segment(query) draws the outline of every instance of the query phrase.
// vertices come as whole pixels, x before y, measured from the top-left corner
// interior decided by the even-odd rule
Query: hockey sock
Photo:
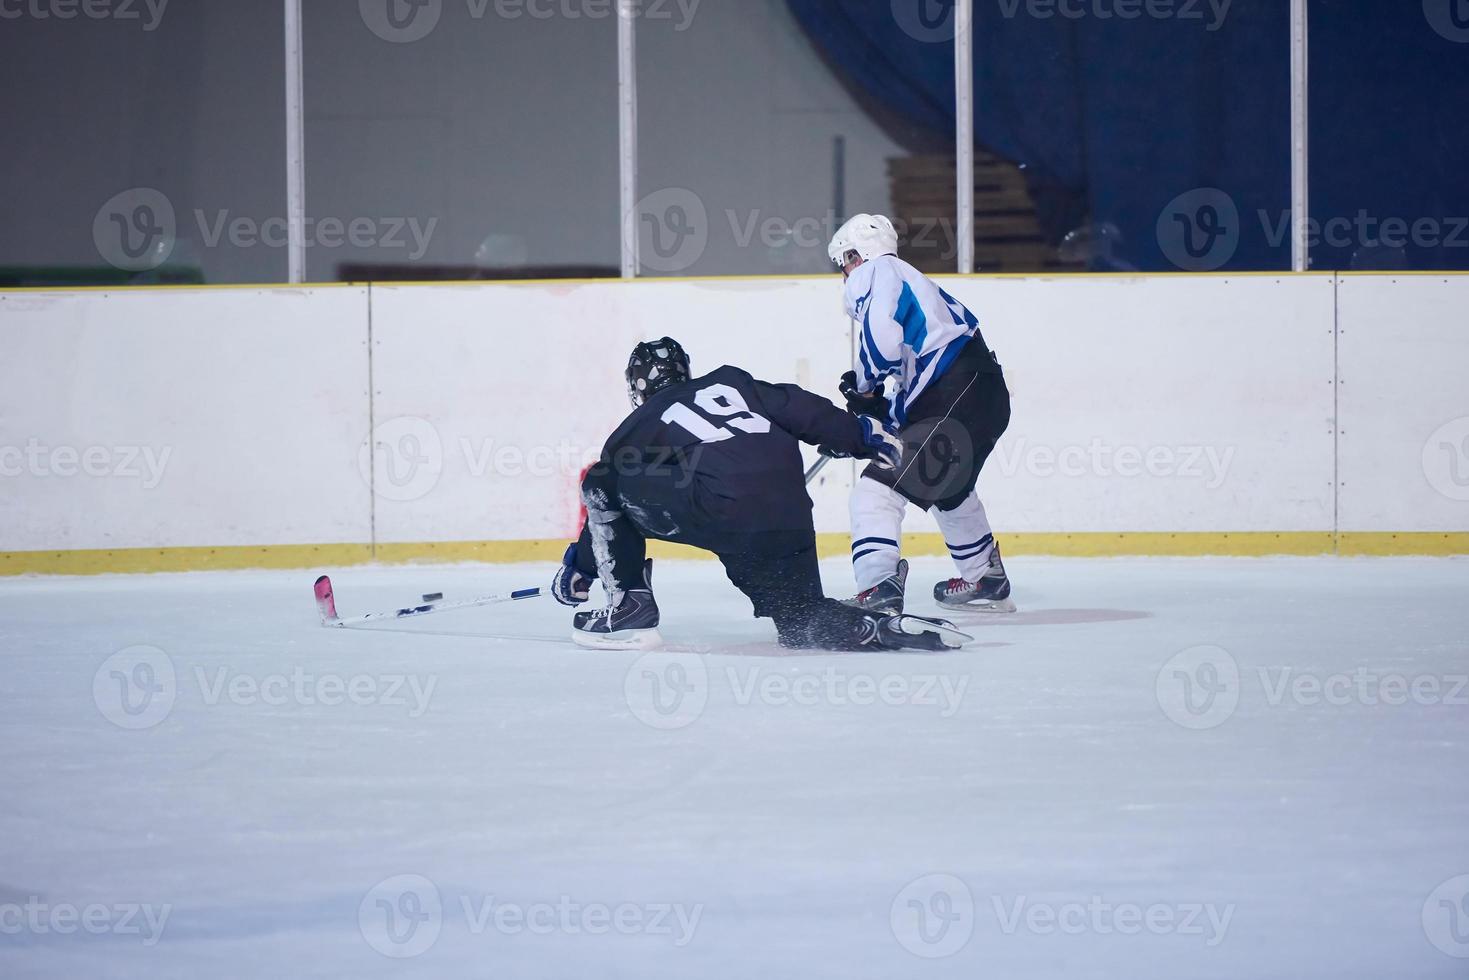
[[[896,573],[900,556],[899,541],[906,500],[894,490],[864,475],[858,480],[850,501],[853,571],[860,592],[869,589]]]
[[[976,493],[972,493],[956,508],[947,512],[935,507],[931,509],[961,576],[968,581],[976,583],[985,572],[995,543],[984,507]]]
[[[622,512],[607,507],[605,500],[597,493],[584,494],[588,515],[586,528],[590,535],[598,573],[607,596],[609,607],[618,607],[626,591],[646,587],[643,566],[647,542]]]

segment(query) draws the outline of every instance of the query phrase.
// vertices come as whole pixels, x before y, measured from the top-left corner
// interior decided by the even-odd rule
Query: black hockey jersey
[[[811,500],[805,489],[800,443],[823,445],[854,456],[869,455],[859,418],[797,385],[765,383],[736,367],[724,366],[701,377],[661,389],[630,414],[606,442],[600,460],[589,473],[583,487],[624,512],[646,535],[722,552],[787,546],[792,536],[812,535]]]

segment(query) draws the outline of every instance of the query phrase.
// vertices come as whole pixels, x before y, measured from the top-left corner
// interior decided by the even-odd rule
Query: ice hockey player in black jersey
[[[862,610],[824,596],[819,576],[811,500],[805,488],[799,443],[821,446],[827,455],[864,458],[893,466],[902,450],[896,435],[879,420],[858,417],[797,386],[762,382],[737,367],[726,366],[692,379],[687,355],[676,341],[666,338],[637,345],[625,371],[633,411],[606,442],[600,460],[584,475],[581,490],[588,517],[578,541],[569,546],[550,591],[564,605],[578,605],[588,600],[592,582],[600,577],[607,596],[606,608],[574,615],[573,638],[584,647],[645,648],[661,643],[645,541],[650,538],[686,544],[713,552],[723,564],[730,581],[751,600],[756,616],[773,618],[783,647],[845,650],[869,648],[942,650],[970,639],[945,621]]]

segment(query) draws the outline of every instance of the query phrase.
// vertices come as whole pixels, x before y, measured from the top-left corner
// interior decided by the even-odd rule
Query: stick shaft
[[[830,461],[831,457],[822,455],[805,471],[804,478],[805,483],[809,484],[814,478]]]
[[[369,613],[347,618],[323,619],[322,625],[334,627],[346,627],[379,620],[396,620],[431,614],[448,610],[489,605],[538,597],[544,593],[539,587],[506,593],[486,595],[467,599],[427,603],[395,610]]]
[[[368,613],[348,618],[338,618],[335,614],[335,607],[329,580],[323,576],[317,583],[318,590],[317,597],[323,626],[343,628],[384,620],[398,620],[431,614],[448,610],[477,607],[538,597],[544,594],[542,588],[534,588],[457,600],[432,602],[386,611]],[[830,457],[821,456],[805,471],[804,479],[807,484],[830,462]],[[324,583],[325,593],[321,591]]]

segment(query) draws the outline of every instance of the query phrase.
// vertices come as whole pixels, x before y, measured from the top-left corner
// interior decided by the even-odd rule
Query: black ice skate
[[[644,589],[626,591],[618,604],[597,610],[575,614],[573,622],[573,640],[578,646],[602,649],[650,649],[660,645],[662,641],[657,629],[659,622],[659,612],[652,591]]]
[[[903,613],[906,581],[908,573],[908,562],[904,559],[900,559],[895,573],[875,586],[861,592],[853,598],[845,601],[849,605],[879,614],[899,614]]]
[[[1016,605],[1010,598],[1011,586],[1002,562],[999,546],[996,542],[991,551],[986,570],[977,583],[961,578],[953,578],[935,585],[934,597],[942,605],[954,608],[965,608],[977,611],[1003,613],[1016,611]]]
[[[890,615],[877,619],[877,645],[888,650],[913,650],[940,651],[959,648],[974,638],[959,630],[947,621],[910,615]]]

